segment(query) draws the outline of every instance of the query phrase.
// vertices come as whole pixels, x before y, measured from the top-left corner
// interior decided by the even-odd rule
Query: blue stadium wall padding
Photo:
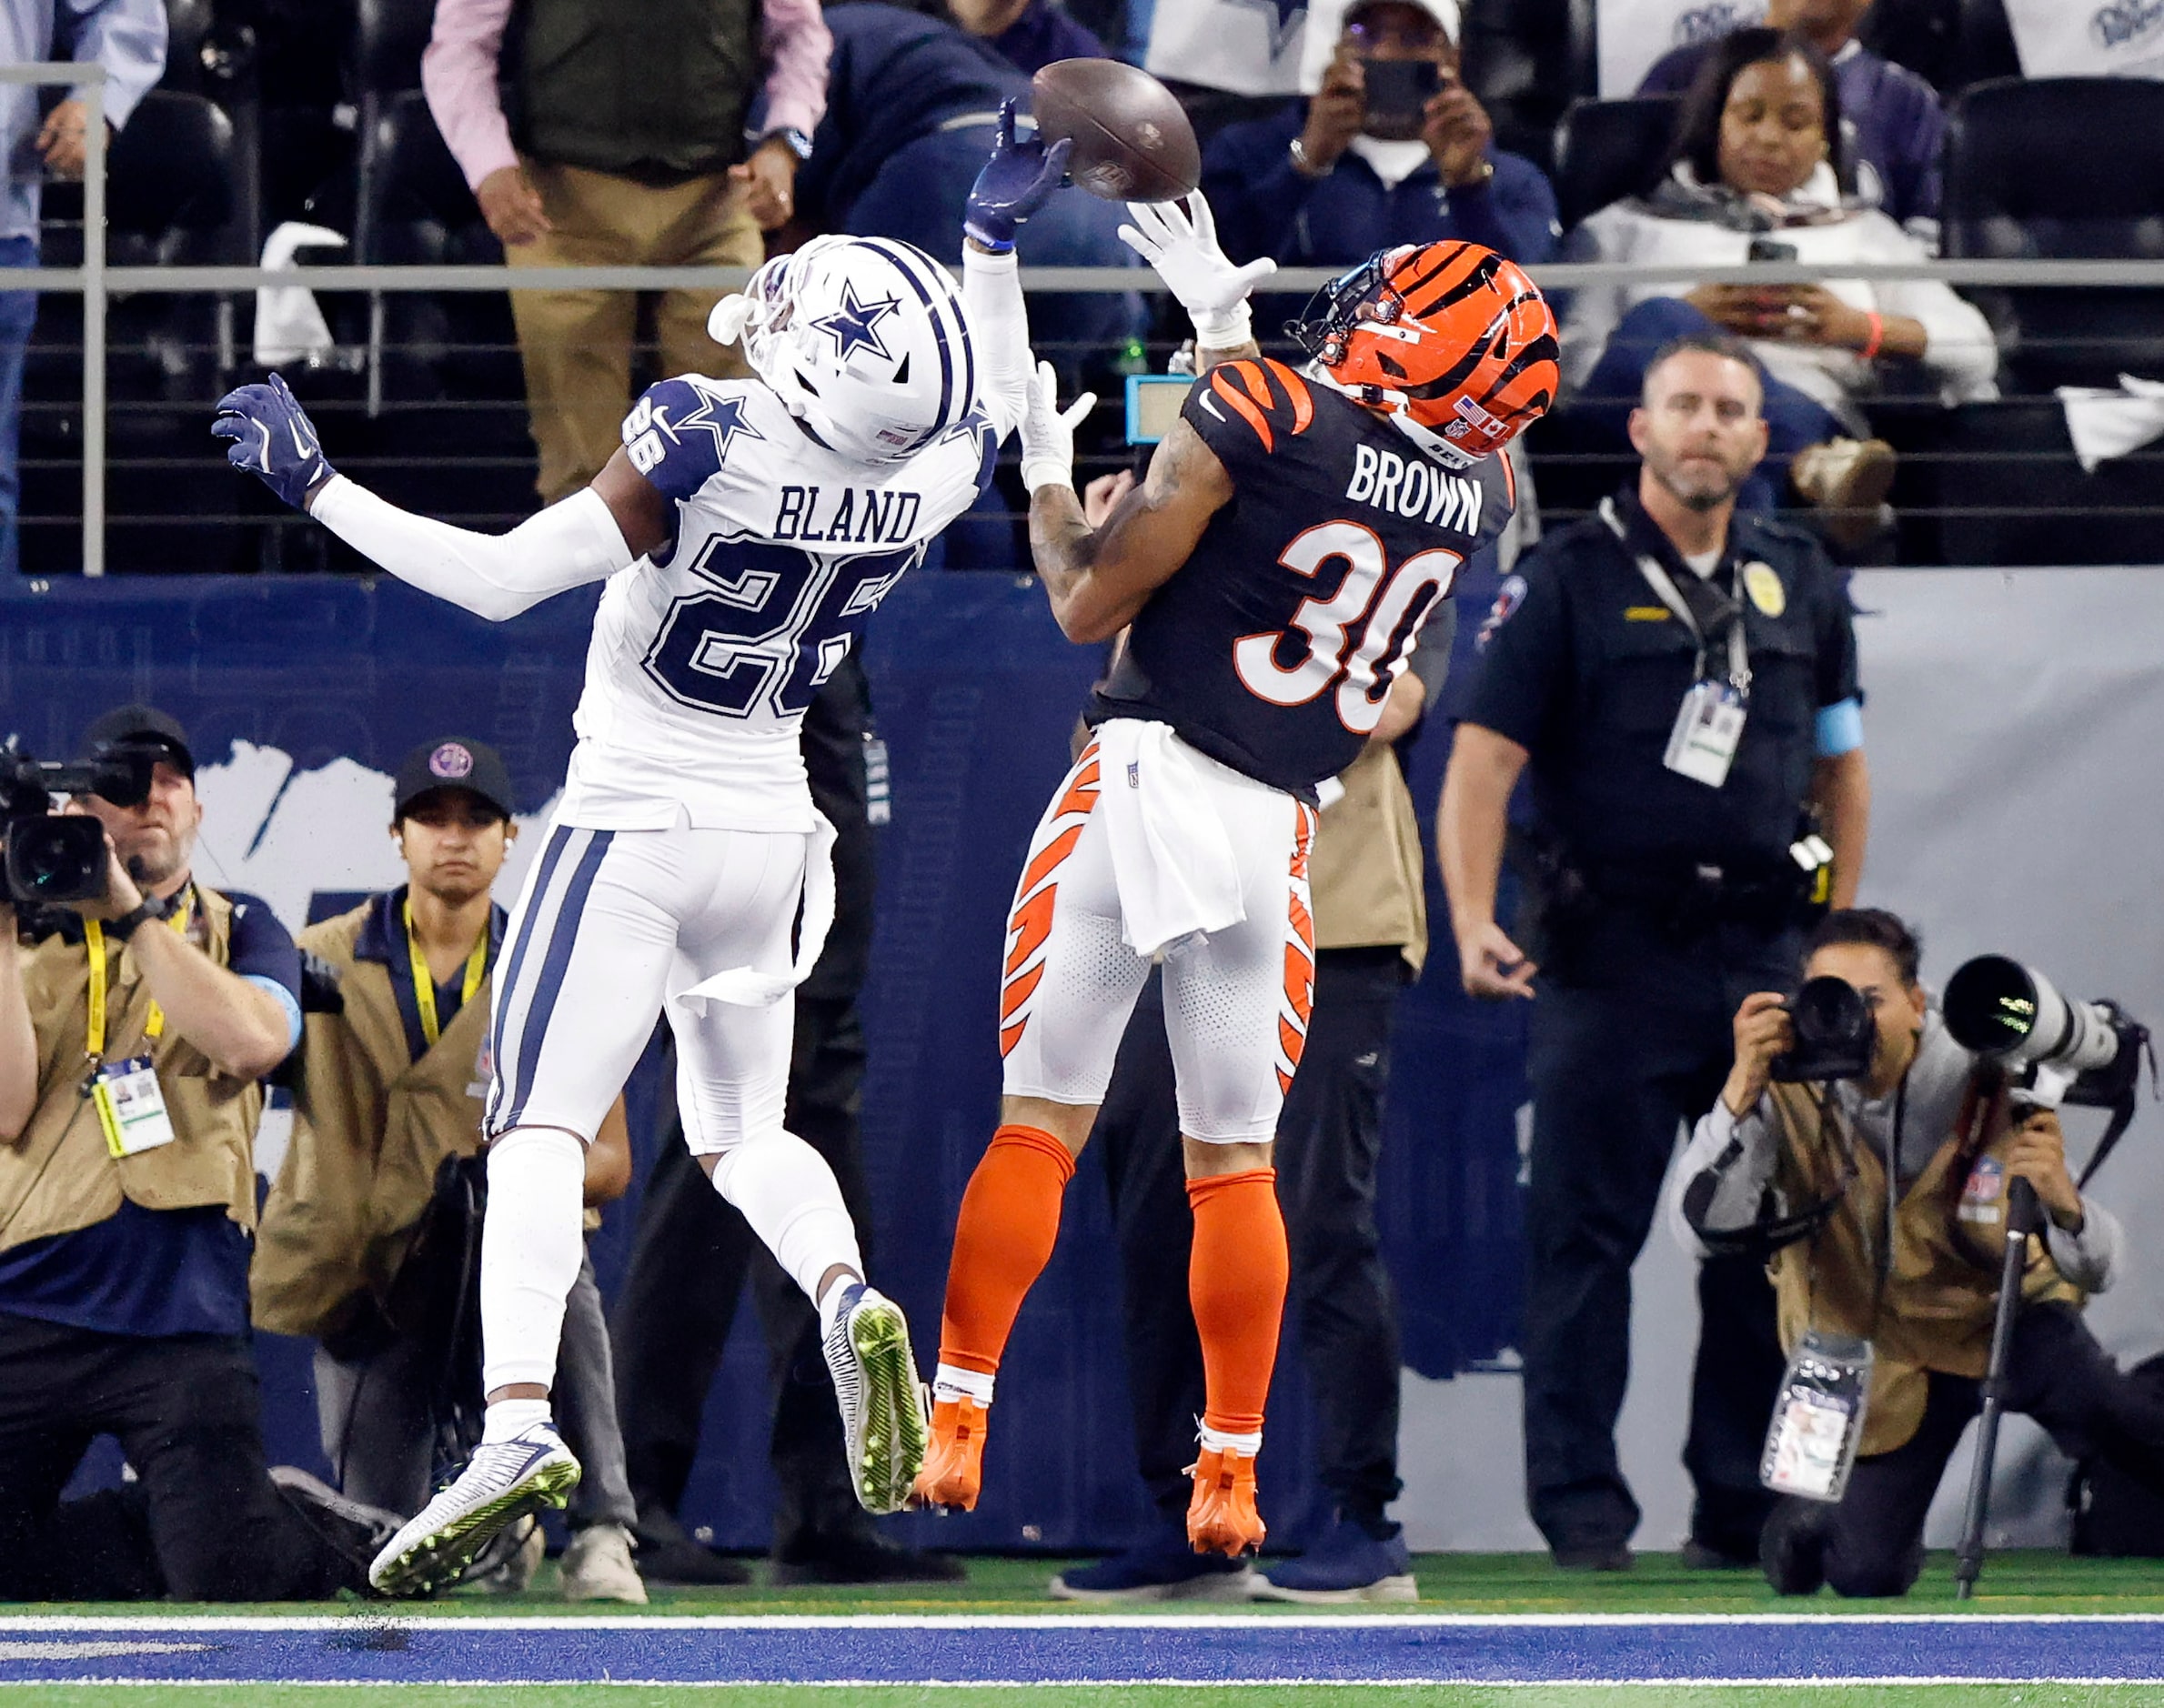
[[[1068,736],[1101,655],[1061,638],[1033,580],[994,572],[908,577],[870,628],[866,661],[893,770],[894,821],[881,833],[877,935],[863,1010],[871,1057],[862,1118],[875,1219],[873,1271],[909,1310],[926,1369],[934,1354],[953,1214],[996,1118],[999,1079],[994,1022],[1005,911],[1032,829],[1067,763]],[[410,747],[456,722],[502,748],[529,810],[552,795],[568,757],[594,595],[566,595],[507,625],[489,625],[390,581],[206,577],[0,587],[0,726],[42,755],[62,756],[97,711],[131,698],[157,702],[187,723],[206,766],[240,739],[285,750],[301,770],[345,759],[387,773]],[[1524,1100],[1522,1011],[1478,1008],[1462,997],[1431,864],[1429,903],[1441,941],[1400,1009],[1382,1195],[1384,1242],[1402,1304],[1407,1366],[1439,1378],[1508,1354],[1520,1296],[1517,1111]],[[1102,1174],[1084,1157],[1053,1263],[1021,1316],[1002,1379],[983,1504],[966,1518],[896,1520],[897,1535],[934,1545],[1081,1551],[1122,1544],[1145,1517],[1133,1458]],[[718,1377],[683,1517],[725,1546],[764,1547],[770,1516],[766,1352],[747,1307]],[[1289,1321],[1263,1469],[1274,1539],[1294,1543],[1322,1516],[1296,1325]],[[305,1344],[264,1338],[266,1427],[275,1457],[320,1467]],[[1433,717],[1408,750],[1408,773],[1424,820],[1431,818],[1448,744],[1447,719]],[[622,1271],[637,1191],[595,1239],[604,1291]],[[649,1063],[631,1084],[635,1136],[649,1156],[655,1079]],[[1494,585],[1488,578],[1462,590],[1461,673]]]

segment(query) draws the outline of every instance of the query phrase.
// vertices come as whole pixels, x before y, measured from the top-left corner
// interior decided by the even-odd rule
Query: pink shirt
[[[470,187],[477,188],[492,172],[518,163],[497,87],[504,30],[516,0],[438,0],[430,40],[422,58],[421,78],[428,108]],[[765,87],[768,130],[795,129],[810,136],[823,116],[831,40],[817,0],[762,0],[763,44],[769,66]]]

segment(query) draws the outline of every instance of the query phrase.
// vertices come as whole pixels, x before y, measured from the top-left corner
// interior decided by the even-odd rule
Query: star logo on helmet
[[[887,349],[877,330],[879,323],[900,307],[899,297],[866,303],[859,302],[851,281],[842,281],[842,307],[812,322],[814,327],[835,339],[837,358],[846,362],[855,350],[865,347],[882,358],[891,359],[891,352]]]
[[[694,429],[707,432],[715,441],[717,464],[726,460],[732,439],[740,435],[755,440],[766,437],[745,417],[746,401],[742,397],[712,390],[693,378],[690,382],[700,397],[700,407],[672,425],[672,432],[679,439]]]

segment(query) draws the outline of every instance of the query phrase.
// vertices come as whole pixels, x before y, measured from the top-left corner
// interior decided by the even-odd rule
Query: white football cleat
[[[901,1511],[907,1505],[924,1457],[928,1435],[921,1388],[918,1382],[907,1323],[899,1305],[861,1282],[836,1282],[847,1290],[823,1345],[843,1424],[849,1467],[857,1497],[866,1511],[879,1516]]]
[[[562,1507],[580,1479],[580,1466],[551,1422],[542,1421],[505,1442],[478,1445],[464,1471],[393,1537],[375,1559],[368,1574],[371,1586],[388,1595],[426,1594],[456,1580],[498,1532],[518,1517],[549,1507]]]

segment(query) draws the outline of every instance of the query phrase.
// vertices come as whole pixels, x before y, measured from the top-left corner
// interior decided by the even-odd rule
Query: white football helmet
[[[977,370],[960,294],[945,271],[919,248],[886,238],[824,236],[758,268],[743,295],[725,297],[710,316],[709,333],[721,345],[740,342],[751,369],[820,442],[840,453],[874,464],[905,458],[966,418],[977,403]]]

